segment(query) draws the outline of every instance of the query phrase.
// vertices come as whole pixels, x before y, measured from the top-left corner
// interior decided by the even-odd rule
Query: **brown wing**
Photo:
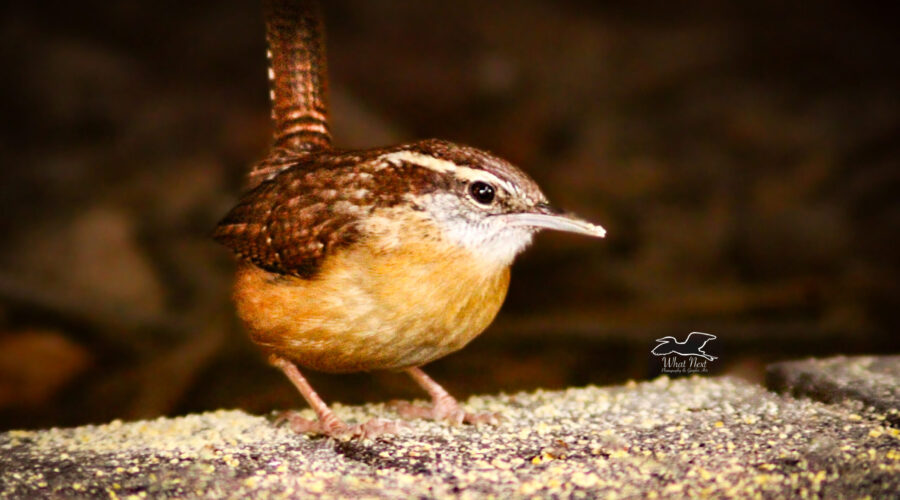
[[[337,249],[348,246],[360,237],[359,220],[366,208],[353,195],[367,189],[370,177],[355,175],[352,166],[319,161],[314,157],[307,157],[248,192],[217,226],[213,234],[214,239],[228,247],[240,258],[272,272],[306,278],[315,276],[324,257]]]

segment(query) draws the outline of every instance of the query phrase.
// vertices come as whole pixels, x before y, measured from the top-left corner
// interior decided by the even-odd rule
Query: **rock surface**
[[[298,435],[263,418],[238,411],[221,411],[175,418],[39,431],[12,431],[0,434],[0,492],[3,497],[133,498],[158,497],[257,498],[309,495],[352,497],[506,497],[557,496],[617,498],[690,497],[885,497],[900,491],[900,430],[889,425],[884,413],[854,401],[831,404],[779,395],[736,379],[698,377],[673,380],[663,377],[654,381],[607,388],[589,387],[561,391],[471,398],[466,404],[470,411],[496,411],[504,418],[500,426],[454,427],[427,421],[410,421],[400,434],[363,441],[342,441]],[[350,421],[393,416],[386,406],[336,407],[337,414]]]
[[[771,389],[781,392],[788,392],[797,396],[805,396],[828,403],[849,400],[855,400],[886,414],[887,420],[895,427],[900,426],[900,356],[876,356],[842,357],[824,359],[815,359],[778,363],[769,366],[767,372],[767,384]]]

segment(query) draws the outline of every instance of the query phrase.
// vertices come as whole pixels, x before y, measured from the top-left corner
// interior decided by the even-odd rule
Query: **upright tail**
[[[319,4],[313,0],[264,0],[264,13],[268,51],[270,90],[274,128],[274,148],[297,152],[306,152],[331,148],[331,137],[328,124],[327,95],[327,72],[325,54],[324,31]],[[264,162],[253,168],[250,174],[250,182],[253,186],[279,169],[278,163]]]
[[[328,126],[327,95],[327,72],[325,55],[324,30],[318,3],[312,0],[265,0],[264,9],[268,50],[273,119],[275,123],[275,146],[304,151],[331,147],[331,138]]]
[[[278,152],[302,153],[331,148],[331,133],[328,128],[328,107],[327,102],[328,76],[325,61],[325,34],[318,2],[314,0],[263,0],[263,13],[266,25],[266,41],[268,45],[269,73],[269,95],[272,101],[272,120],[275,125],[273,152],[264,160],[253,166],[248,177],[247,188],[251,189],[290,165],[293,155],[278,154]]]

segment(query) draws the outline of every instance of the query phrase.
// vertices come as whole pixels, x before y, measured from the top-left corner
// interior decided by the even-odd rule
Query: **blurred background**
[[[656,376],[660,361],[648,353],[659,337],[699,331],[717,334],[712,372],[760,381],[767,363],[790,358],[899,351],[900,117],[897,12],[876,4],[835,0],[816,1],[814,9],[782,2],[542,1],[455,2],[335,0],[326,4],[334,142],[342,147],[367,147],[437,136],[491,150],[531,172],[554,202],[608,228],[606,241],[544,233],[515,266],[507,303],[493,326],[466,349],[431,365],[428,372],[456,396],[617,382]],[[76,424],[238,407],[257,413],[305,405],[281,374],[267,366],[234,317],[229,298],[234,259],[207,235],[235,201],[248,166],[263,156],[271,137],[261,12],[257,1],[107,1],[7,3],[0,20],[2,133],[0,143],[0,429]],[[326,400],[351,403],[423,396],[406,376],[395,374],[330,375],[308,374]]]

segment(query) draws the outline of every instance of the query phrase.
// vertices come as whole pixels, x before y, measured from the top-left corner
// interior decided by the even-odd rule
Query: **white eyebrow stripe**
[[[380,159],[395,165],[399,165],[405,162],[417,165],[441,173],[452,173],[458,178],[470,181],[487,181],[503,187],[510,193],[518,193],[519,191],[515,185],[496,176],[487,171],[458,165],[450,161],[423,154],[410,151],[398,151],[380,156]]]

